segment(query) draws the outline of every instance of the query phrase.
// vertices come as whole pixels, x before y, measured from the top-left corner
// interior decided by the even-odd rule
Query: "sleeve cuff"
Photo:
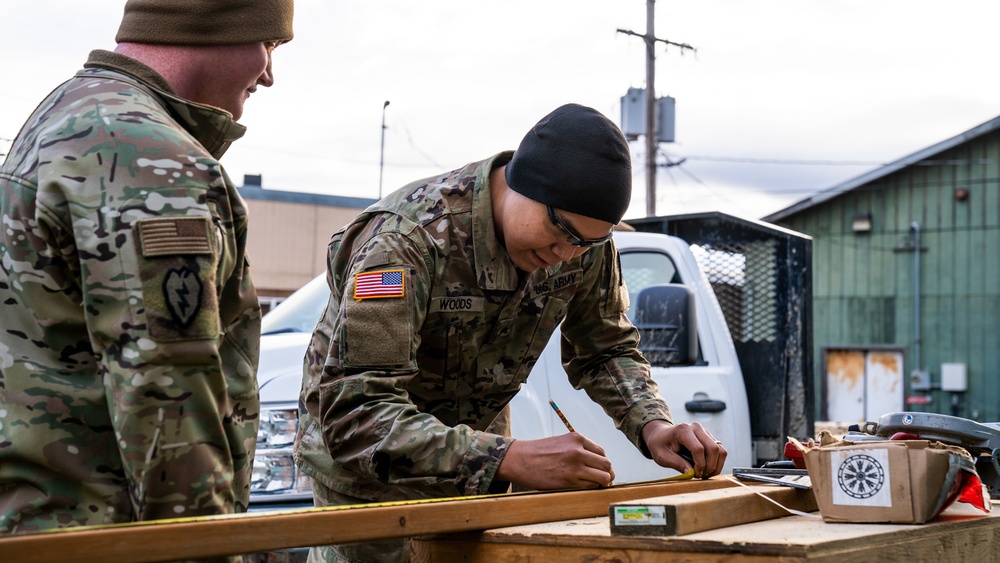
[[[480,432],[473,443],[462,462],[457,481],[458,487],[465,495],[479,495],[505,491],[510,485],[507,481],[494,480],[499,466],[514,439],[494,434]]]
[[[673,425],[671,413],[666,404],[661,401],[650,400],[638,403],[632,407],[620,424],[620,428],[631,442],[635,445],[644,456],[651,459],[651,455],[642,437],[642,428],[648,423],[654,420],[663,420]]]

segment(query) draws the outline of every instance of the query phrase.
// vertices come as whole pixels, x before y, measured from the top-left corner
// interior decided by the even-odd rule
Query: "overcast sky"
[[[696,48],[693,53],[658,44],[655,93],[676,98],[676,142],[659,146],[671,160],[685,163],[658,172],[657,214],[718,210],[755,219],[886,163],[949,138],[1000,115],[1000,78],[996,33],[1000,4],[994,0],[661,0],[656,3],[656,36]],[[645,48],[642,40],[615,30],[646,31],[646,0],[296,0],[295,39],[274,52],[275,85],[251,96],[242,121],[250,130],[222,159],[237,185],[245,174],[262,174],[265,188],[373,198],[379,196],[381,121],[387,99],[382,191],[516,147],[525,132],[541,117],[564,102],[591,105],[618,123],[620,97],[631,87],[645,87]],[[92,48],[112,49],[124,0],[5,0],[0,6],[2,80],[0,94],[0,153],[5,153],[24,120],[47,92],[74,73]],[[634,202],[626,217],[645,216],[645,145],[633,142]]]

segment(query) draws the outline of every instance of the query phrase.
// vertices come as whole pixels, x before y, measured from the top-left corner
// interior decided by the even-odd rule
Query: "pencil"
[[[566,427],[570,432],[575,432],[575,430],[558,406],[553,400],[548,401]]]

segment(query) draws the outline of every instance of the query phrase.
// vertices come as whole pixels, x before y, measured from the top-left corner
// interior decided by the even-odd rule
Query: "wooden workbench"
[[[468,533],[412,538],[413,563],[462,562],[631,562],[635,563],[673,561],[698,562],[720,561],[759,562],[830,562],[873,563],[930,561],[935,563],[1000,561],[1000,507],[995,503],[989,516],[961,504],[951,507],[930,523],[917,525],[826,523],[816,517],[792,516],[679,536],[656,537],[644,536],[611,536],[608,517],[573,520],[487,530],[481,533]]]

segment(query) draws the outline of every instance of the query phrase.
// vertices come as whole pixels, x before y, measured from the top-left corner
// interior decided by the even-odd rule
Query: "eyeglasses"
[[[550,205],[546,205],[549,220],[567,235],[569,243],[575,246],[582,247],[588,247],[598,245],[606,242],[611,238],[613,233],[610,233],[603,237],[594,239],[586,239],[582,238],[556,216],[553,209]]]

